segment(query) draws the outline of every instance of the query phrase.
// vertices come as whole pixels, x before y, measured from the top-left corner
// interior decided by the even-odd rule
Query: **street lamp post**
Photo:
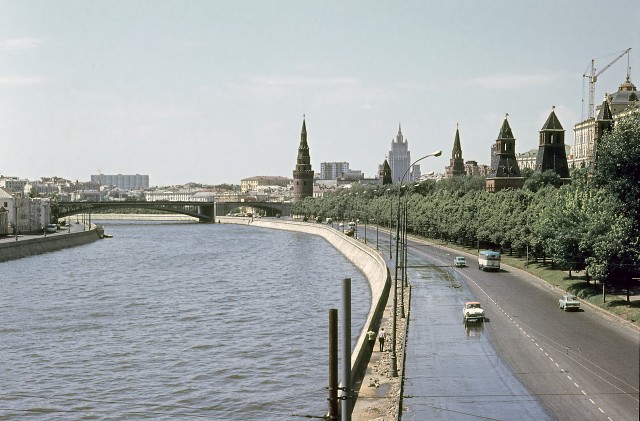
[[[375,217],[376,223],[376,250],[379,250],[379,225],[380,221],[379,208],[379,202],[378,202],[376,193],[378,192],[377,188],[375,191],[374,189],[374,199],[376,199],[376,213]]]
[[[398,191],[397,224],[396,225],[396,249],[395,270],[394,289],[393,308],[392,343],[392,353],[390,358],[391,362],[391,371],[390,375],[393,377],[398,377],[397,367],[396,344],[397,312],[397,298],[398,276],[398,243],[400,231],[400,202],[402,191],[402,184],[409,171],[415,164],[424,159],[431,156],[439,156],[443,153],[440,149],[439,151],[428,154],[411,163],[403,175],[400,181],[400,185]]]
[[[391,197],[390,198],[390,209],[389,230],[389,258],[392,259],[392,225],[393,205],[393,201]],[[392,191],[390,189],[386,189],[387,193],[388,192]]]

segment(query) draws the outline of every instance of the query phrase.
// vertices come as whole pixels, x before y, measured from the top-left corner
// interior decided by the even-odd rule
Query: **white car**
[[[48,224],[46,227],[46,232],[49,233],[56,233],[57,231],[57,225],[55,224]]]
[[[564,294],[559,300],[559,308],[565,310],[563,311],[575,310],[579,310],[580,308],[580,303],[575,295],[571,294]]]
[[[466,262],[465,257],[460,256],[456,256],[454,259],[454,266],[457,267],[464,267],[466,266]]]
[[[485,318],[484,311],[481,307],[480,303],[475,301],[465,302],[463,309],[463,319],[464,323],[477,321],[479,322],[483,322]]]

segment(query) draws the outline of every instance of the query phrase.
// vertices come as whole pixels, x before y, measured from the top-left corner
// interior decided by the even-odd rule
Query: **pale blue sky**
[[[458,122],[464,159],[489,165],[489,152],[507,112],[519,153],[537,147],[538,133],[553,106],[566,131],[566,142],[573,145],[573,125],[581,120],[583,98],[588,99],[582,76],[594,57],[598,70],[615,58],[615,53],[631,47],[631,81],[640,85],[640,2],[634,0],[608,1],[340,1],[133,1],[56,1],[0,0],[0,174],[33,179],[48,175],[88,181],[91,174],[149,174],[152,186],[191,182],[240,184],[240,179],[258,175],[293,176],[303,114],[306,114],[312,168],[319,173],[321,161],[346,161],[372,178],[388,152],[400,122],[414,160],[442,148],[443,156],[422,161],[422,171],[442,172],[449,161]],[[596,86],[596,104],[625,81],[627,66],[626,56],[601,75]]]

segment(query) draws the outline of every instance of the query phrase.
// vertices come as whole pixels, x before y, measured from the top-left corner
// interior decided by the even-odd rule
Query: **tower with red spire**
[[[306,120],[303,115],[303,122],[300,143],[298,149],[297,162],[294,170],[293,171],[293,191],[292,202],[298,202],[304,200],[305,198],[313,196],[313,185],[314,173],[310,161],[309,149],[307,141]]]

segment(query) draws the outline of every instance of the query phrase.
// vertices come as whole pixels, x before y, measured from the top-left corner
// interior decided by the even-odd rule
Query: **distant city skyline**
[[[241,179],[257,175],[290,176],[295,166],[302,118],[306,115],[311,165],[317,173],[321,163],[346,161],[369,177],[375,177],[400,123],[414,159],[440,149],[443,156],[422,161],[422,173],[445,172],[458,126],[464,160],[490,165],[490,151],[507,112],[519,154],[537,147],[539,132],[553,107],[566,132],[566,144],[573,145],[573,126],[587,116],[588,85],[584,76],[594,58],[596,70],[603,70],[621,51],[632,47],[631,52],[597,77],[595,104],[625,81],[629,63],[632,83],[640,84],[640,44],[636,24],[640,19],[640,2],[633,0],[562,2],[546,0],[527,2],[461,0],[457,2],[409,1],[396,4],[382,1],[324,2],[317,4],[287,0],[259,2],[141,0],[87,1],[0,0],[0,175],[34,179],[56,176],[87,181],[92,174],[148,174],[152,186],[187,184],[240,184]]]

